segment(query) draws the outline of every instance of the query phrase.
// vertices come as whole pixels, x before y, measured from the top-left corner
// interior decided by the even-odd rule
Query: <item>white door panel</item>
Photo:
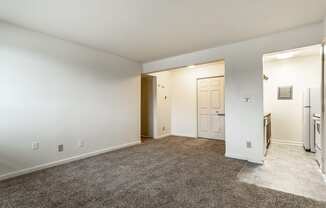
[[[199,137],[215,139],[224,139],[224,77],[218,77],[216,78],[199,79],[197,83],[198,107],[198,135]]]
[[[209,117],[208,115],[206,116],[201,116],[199,120],[199,125],[201,132],[209,132],[210,124]]]
[[[212,110],[220,110],[221,106],[222,108],[221,103],[221,94],[220,90],[212,90],[211,93],[211,106]]]
[[[200,108],[204,108],[208,109],[209,107],[209,100],[210,94],[209,96],[209,91],[199,91],[198,96],[199,100],[198,104]]]
[[[212,122],[212,124],[211,129],[212,133],[217,134],[221,131],[221,126],[219,124],[220,120],[220,116],[213,115],[211,116]]]

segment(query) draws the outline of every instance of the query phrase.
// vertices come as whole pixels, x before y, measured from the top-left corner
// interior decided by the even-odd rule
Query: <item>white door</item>
[[[198,111],[198,137],[214,139],[224,139],[224,120],[225,116],[224,107],[224,77],[215,77],[217,78],[197,79]]]

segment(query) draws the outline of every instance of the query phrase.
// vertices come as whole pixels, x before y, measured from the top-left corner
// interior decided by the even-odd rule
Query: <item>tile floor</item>
[[[307,197],[320,201],[326,201],[326,183],[314,158],[314,154],[304,151],[303,147],[280,144],[272,144],[269,150],[268,150],[264,165],[256,165],[248,163],[240,172],[238,175],[240,181],[284,192]]]

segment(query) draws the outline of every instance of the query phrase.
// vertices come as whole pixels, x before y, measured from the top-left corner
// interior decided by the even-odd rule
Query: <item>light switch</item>
[[[32,149],[34,150],[38,150],[39,148],[39,142],[33,142],[32,145]]]
[[[253,147],[252,146],[252,145],[251,141],[247,141],[246,143],[246,147],[249,148]]]
[[[64,150],[64,146],[65,145],[61,144],[59,145],[58,146],[58,152],[63,152]]]
[[[245,97],[241,99],[243,103],[244,102],[248,102],[246,103],[250,102],[250,97]]]

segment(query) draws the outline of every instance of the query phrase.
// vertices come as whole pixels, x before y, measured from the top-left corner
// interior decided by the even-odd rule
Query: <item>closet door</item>
[[[197,95],[198,111],[197,109],[198,115],[198,137],[213,139],[224,139],[224,115],[225,117],[224,110],[224,77],[216,77],[212,78],[198,79],[197,82]]]

